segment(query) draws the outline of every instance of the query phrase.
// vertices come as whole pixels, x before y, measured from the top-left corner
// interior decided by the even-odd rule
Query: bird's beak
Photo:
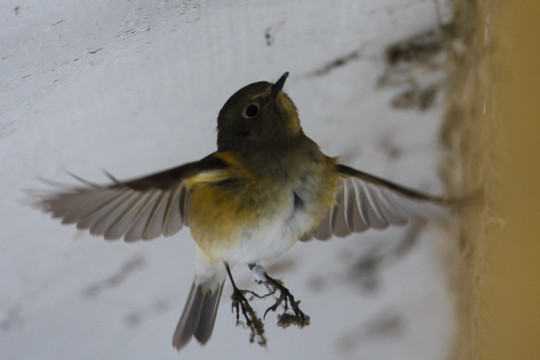
[[[275,99],[280,91],[281,91],[287,78],[289,74],[288,72],[285,72],[279,79],[277,82],[272,85],[270,97],[273,99]]]

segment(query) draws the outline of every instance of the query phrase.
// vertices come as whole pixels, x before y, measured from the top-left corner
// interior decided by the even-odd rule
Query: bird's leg
[[[250,291],[239,289],[236,285],[229,266],[226,262],[225,265],[226,269],[233,288],[233,292],[231,296],[232,302],[232,310],[236,312],[236,323],[238,326],[241,322],[239,317],[241,312],[246,325],[251,331],[250,338],[250,342],[257,341],[258,345],[265,346],[266,344],[266,338],[264,334],[264,325],[262,320],[257,315],[249,303],[248,299],[245,297],[244,293]]]
[[[299,307],[300,301],[296,301],[289,289],[285,287],[282,281],[270,277],[262,266],[254,264],[249,264],[249,268],[252,270],[255,281],[260,284],[262,283],[266,285],[270,292],[269,294],[274,294],[279,291],[279,296],[277,296],[276,302],[265,311],[263,318],[265,318],[267,314],[270,310],[274,312],[283,304],[284,312],[278,315],[278,326],[285,328],[291,325],[296,325],[301,328],[310,324],[310,317],[303,312]],[[292,312],[288,310],[290,306]]]

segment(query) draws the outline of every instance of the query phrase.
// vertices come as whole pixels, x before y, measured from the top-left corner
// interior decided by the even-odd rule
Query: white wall
[[[267,351],[248,342],[248,331],[234,325],[234,317],[229,310],[230,289],[226,287],[213,338],[203,349],[194,341],[179,356],[169,343],[191,283],[195,245],[186,230],[175,237],[144,243],[107,242],[65,226],[21,203],[22,189],[47,187],[37,177],[72,183],[65,169],[94,181],[104,181],[103,168],[121,179],[159,170],[199,158],[214,150],[217,112],[228,97],[241,86],[260,80],[275,81],[285,70],[291,73],[284,89],[299,107],[304,129],[329,155],[341,156],[345,163],[424,191],[441,193],[443,189],[436,175],[441,152],[437,140],[443,101],[440,95],[429,111],[398,110],[388,105],[406,84],[377,88],[377,81],[385,72],[384,49],[390,44],[438,26],[436,2],[423,0],[337,1],[109,1],[105,0],[3,1],[0,10],[0,161],[2,171],[0,193],[0,359],[178,359],[302,358],[317,359],[445,359],[455,330],[453,302],[448,271],[444,263],[455,239],[439,230],[423,231],[411,251],[393,257],[393,249],[414,229],[375,231],[329,242],[298,244],[279,262],[273,274],[284,279],[311,318],[312,325],[302,330],[277,328],[271,313],[266,326],[269,341]],[[358,272],[358,260],[374,252],[387,254],[373,272]],[[234,269],[242,286],[254,288],[247,269]],[[322,71],[329,64],[352,53],[357,54],[340,66]],[[443,16],[448,16],[448,4],[441,0]]]

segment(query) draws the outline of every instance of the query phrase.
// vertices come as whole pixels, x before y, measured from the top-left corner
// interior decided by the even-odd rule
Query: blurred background
[[[190,358],[205,359],[259,358],[338,359],[534,359],[539,325],[535,225],[526,214],[538,214],[538,164],[538,89],[536,5],[479,0],[291,1],[55,1],[49,2],[5,0],[0,10],[0,164],[3,169],[0,213],[0,359]],[[66,170],[95,182],[105,182],[104,169],[123,180],[201,158],[214,150],[217,112],[230,95],[246,84],[261,80],[274,81],[286,70],[291,74],[284,88],[298,106],[304,130],[328,155],[341,157],[344,163],[429,193],[457,195],[483,186],[487,203],[443,221],[359,234],[342,239],[297,244],[269,270],[288,285],[311,318],[310,327],[280,329],[271,313],[266,320],[267,349],[249,343],[249,331],[236,325],[230,309],[230,288],[226,285],[212,340],[203,348],[194,341],[179,354],[171,346],[171,337],[192,281],[195,247],[187,229],[173,237],[138,243],[108,242],[55,221],[24,204],[24,189],[48,189],[38,178],[74,184]],[[258,290],[248,270],[237,266],[233,272],[242,287]],[[261,314],[269,302],[256,301],[255,308]]]

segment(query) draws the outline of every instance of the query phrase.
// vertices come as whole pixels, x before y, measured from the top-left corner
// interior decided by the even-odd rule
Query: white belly
[[[292,206],[289,212],[284,214],[284,216],[276,216],[272,218],[267,222],[255,229],[244,229],[240,235],[241,241],[234,245],[224,256],[224,261],[233,264],[259,264],[266,266],[273,262],[286,251],[290,249],[299,238],[303,234],[312,228],[314,220],[303,210],[294,210]]]

